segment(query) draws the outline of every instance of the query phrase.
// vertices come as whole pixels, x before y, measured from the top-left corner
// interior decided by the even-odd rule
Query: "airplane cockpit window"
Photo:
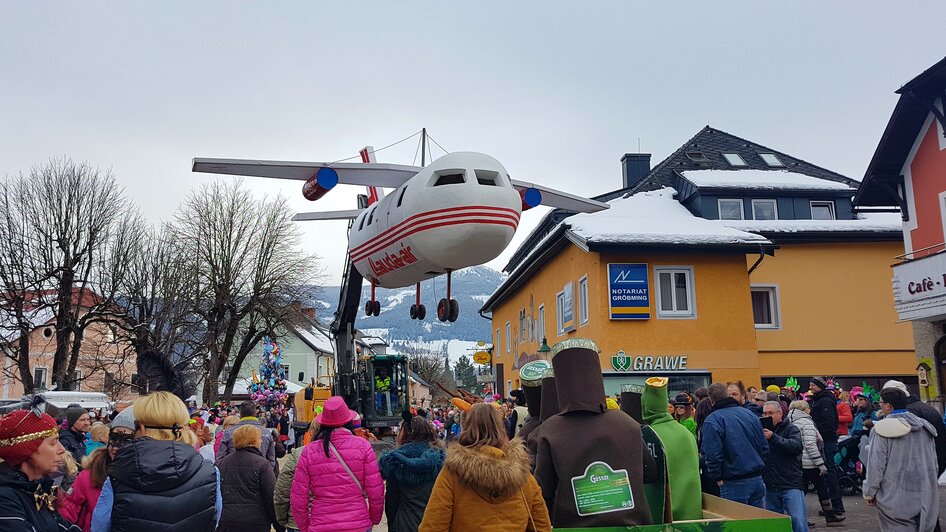
[[[492,186],[498,186],[497,182],[499,175],[496,171],[476,169],[475,172],[476,178],[479,185]]]
[[[433,185],[434,187],[438,186],[458,184],[463,184],[465,181],[463,172],[456,170],[450,170],[437,174],[437,179]]]
[[[362,214],[358,229],[358,231],[361,231],[363,228],[365,223],[365,219],[368,217],[363,214]]]
[[[373,206],[372,207],[368,214],[368,223],[369,227],[372,223],[373,219],[373,214],[376,207],[376,206],[377,205]]]
[[[401,206],[407,186],[405,185],[402,189],[399,195],[397,203],[397,207],[401,207]]]

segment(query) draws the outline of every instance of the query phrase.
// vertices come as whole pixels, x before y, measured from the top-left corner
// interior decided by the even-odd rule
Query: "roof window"
[[[723,153],[722,155],[731,166],[747,166],[747,164],[739,154],[735,153]]]
[[[704,153],[700,151],[693,151],[691,152],[686,152],[686,156],[692,161],[696,163],[709,163],[713,161],[709,160]]]
[[[760,153],[759,155],[768,166],[773,167],[783,167],[784,165],[778,158],[775,154],[771,153]]]

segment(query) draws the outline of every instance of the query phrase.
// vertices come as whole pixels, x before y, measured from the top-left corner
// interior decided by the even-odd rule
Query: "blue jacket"
[[[747,409],[740,407],[733,398],[726,398],[714,404],[712,412],[704,422],[701,429],[702,441],[702,452],[705,457],[706,472],[713,481],[741,479],[761,475],[765,468],[765,460],[769,453],[768,445],[764,438],[760,420]]]

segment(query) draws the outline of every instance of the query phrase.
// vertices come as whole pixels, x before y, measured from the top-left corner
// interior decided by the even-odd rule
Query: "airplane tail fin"
[[[379,187],[371,186],[367,186],[368,198],[368,205],[374,204],[384,197],[384,192]],[[376,162],[375,153],[373,146],[367,146],[359,152],[363,163],[372,163]]]

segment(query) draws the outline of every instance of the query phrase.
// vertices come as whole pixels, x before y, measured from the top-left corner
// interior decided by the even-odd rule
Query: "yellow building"
[[[880,215],[864,218],[851,214],[850,199],[856,185],[854,181],[801,160],[708,127],[651,170],[648,155],[630,154],[623,158],[624,188],[597,198],[612,203],[609,210],[593,214],[549,213],[505,268],[510,275],[484,305],[483,312],[491,312],[494,338],[493,370],[497,388],[507,393],[518,386],[518,367],[542,355],[541,345],[573,337],[593,338],[601,348],[600,361],[608,394],[657,374],[670,377],[672,390],[691,390],[714,381],[743,380],[747,385],[782,384],[793,375],[804,388],[810,375],[830,375],[846,388],[866,382],[877,387],[887,378],[896,377],[915,387],[913,348],[909,325],[898,324],[891,305],[892,295],[886,284],[889,257],[901,246],[899,217]]]

